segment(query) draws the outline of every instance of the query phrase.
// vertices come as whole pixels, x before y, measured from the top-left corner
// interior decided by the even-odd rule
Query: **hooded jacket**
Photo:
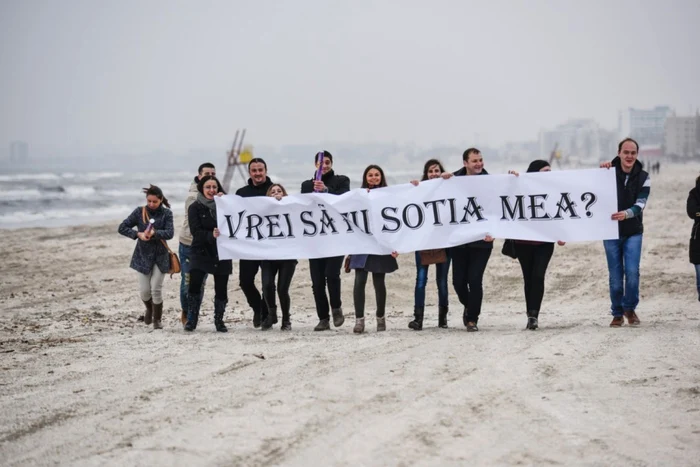
[[[618,156],[613,159],[612,164],[616,172],[618,211],[624,211],[628,214],[626,219],[618,223],[619,234],[620,238],[627,237],[643,233],[643,210],[646,205],[650,192],[650,181],[649,174],[643,170],[642,165],[639,161],[635,161],[634,165],[629,173],[624,172],[621,167],[621,158]]]
[[[691,236],[689,244],[689,259],[692,264],[700,264],[700,182],[696,182],[696,186],[689,193],[687,201],[687,214],[694,222],[691,232]]]

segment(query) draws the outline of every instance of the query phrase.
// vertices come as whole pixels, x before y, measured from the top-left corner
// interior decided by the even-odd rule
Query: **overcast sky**
[[[248,127],[249,141],[260,145],[311,144],[324,141],[499,145],[507,141],[536,140],[538,131],[574,118],[594,118],[610,129],[616,128],[618,111],[629,106],[644,107],[668,104],[684,115],[700,105],[700,0],[516,1],[428,1],[300,0],[296,1],[48,0],[0,0],[0,147],[20,138],[34,145],[117,147],[137,146],[145,149],[186,150],[192,147],[227,146],[237,127]]]

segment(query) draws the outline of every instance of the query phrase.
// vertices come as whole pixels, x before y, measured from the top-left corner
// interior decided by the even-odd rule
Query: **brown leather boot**
[[[386,318],[384,317],[378,317],[376,318],[377,324],[377,332],[387,331],[386,330]]]
[[[149,301],[143,301],[144,304],[146,308],[146,311],[144,317],[144,323],[149,326],[152,322],[153,316],[153,304],[152,299],[147,300]]]
[[[159,303],[161,304],[153,304],[153,328],[156,329],[161,329],[163,328],[161,323],[162,317],[163,307],[163,303]]]
[[[365,324],[365,319],[363,318],[356,318],[356,323],[353,329],[353,332],[359,334],[364,332]]]

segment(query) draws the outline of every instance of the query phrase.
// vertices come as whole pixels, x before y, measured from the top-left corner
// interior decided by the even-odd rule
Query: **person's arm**
[[[700,219],[700,206],[695,195],[691,192],[688,197],[687,202],[687,213],[689,217],[694,220]]]
[[[193,242],[202,243],[215,243],[215,239],[212,231],[205,229],[199,216],[197,203],[192,203],[188,212],[188,220],[191,234],[193,238]]]
[[[650,192],[650,178],[648,175],[634,205],[624,211],[627,219],[635,217],[640,215],[643,211],[646,205]]]
[[[118,228],[118,233],[134,240],[138,239],[138,232],[132,228],[138,225],[139,218],[141,214],[141,208],[137,208],[125,219],[121,223]]]
[[[172,239],[174,236],[174,225],[172,212],[166,208],[164,216],[164,228],[159,230],[154,230],[153,237],[157,239],[168,240]]]

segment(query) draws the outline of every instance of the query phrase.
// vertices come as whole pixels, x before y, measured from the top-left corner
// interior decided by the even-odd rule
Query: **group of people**
[[[219,259],[216,240],[220,234],[217,225],[215,197],[225,194],[212,163],[201,164],[189,190],[185,205],[186,214],[179,236],[181,322],[188,332],[196,330],[207,276],[214,276],[214,323],[217,332],[227,332],[224,319],[228,298],[228,281],[232,271],[232,260]],[[619,222],[619,239],[604,241],[609,273],[612,327],[641,324],[636,312],[639,301],[639,269],[643,231],[643,211],[650,192],[650,178],[638,160],[638,145],[631,137],[619,142],[617,158],[600,166],[616,171],[618,209],[610,218]],[[462,321],[468,332],[477,332],[483,297],[483,277],[493,249],[494,237],[488,236],[481,240],[444,249],[415,252],[416,277],[413,320],[408,323],[410,330],[423,330],[425,310],[425,293],[429,264],[435,264],[438,295],[438,328],[448,328],[448,272],[452,265],[452,285],[463,308]],[[353,291],[355,314],[354,333],[365,332],[365,288],[371,272],[376,301],[376,324],[378,332],[386,330],[386,275],[398,269],[396,251],[386,255],[357,255],[309,259],[309,268],[316,311],[319,321],[313,330],[323,331],[340,326],[344,323],[341,294],[341,270],[355,273]],[[130,266],[137,271],[141,298],[145,305],[144,323],[160,330],[163,305],[162,284],[169,265],[169,253],[166,241],[174,237],[173,216],[162,190],[154,185],[144,189],[146,204],[135,209],[119,226],[119,233],[137,241]],[[281,330],[291,331],[289,288],[297,265],[297,260],[239,260],[239,284],[253,313],[253,326],[267,331],[278,323],[277,298],[281,309]],[[514,240],[511,255],[519,260],[524,280],[526,329],[536,330],[543,298],[546,271],[554,250],[554,243]],[[316,192],[339,195],[350,190],[350,178],[334,173],[332,153],[324,151],[313,157],[320,175],[304,181],[301,186],[301,194]],[[248,183],[235,192],[242,197],[270,196],[278,200],[287,195],[286,189],[268,178],[266,161],[256,157],[248,163]],[[487,175],[482,154],[477,148],[469,148],[463,154],[463,168],[449,173],[437,159],[430,159],[424,165],[421,180],[411,180],[412,184],[440,177]],[[363,171],[361,187],[369,191],[388,186],[382,167],[372,164]],[[700,220],[700,191],[697,187],[688,201],[688,214],[695,219],[694,240]],[[547,172],[552,169],[546,160],[534,160],[526,172]],[[700,246],[691,244],[691,262],[695,253],[700,299]],[[254,283],[259,270],[262,277],[262,294]],[[510,170],[509,174],[519,176],[518,171]]]

